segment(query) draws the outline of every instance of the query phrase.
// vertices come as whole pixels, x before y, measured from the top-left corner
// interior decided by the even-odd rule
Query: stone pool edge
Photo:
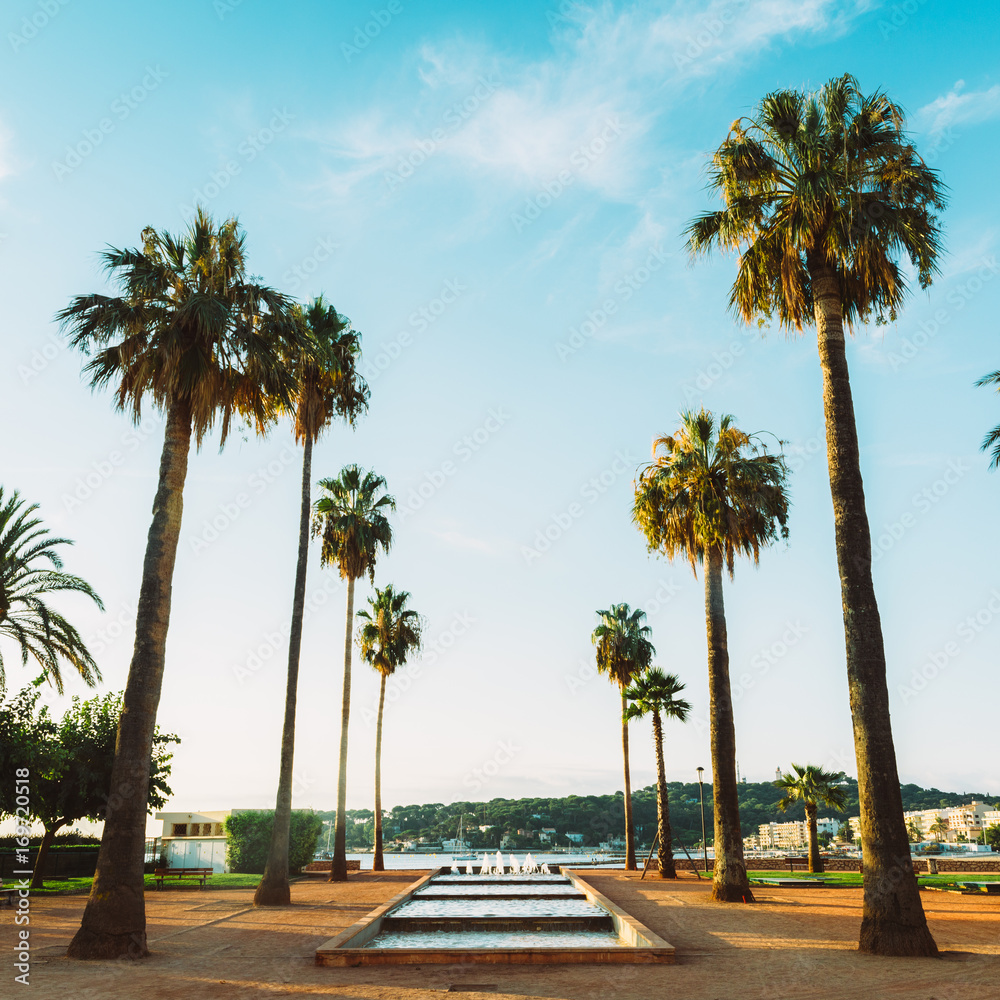
[[[592,902],[605,908],[610,915],[616,932],[623,944],[612,948],[516,948],[494,949],[370,949],[363,947],[380,932],[383,918],[389,911],[407,900],[442,870],[434,869],[361,919],[317,948],[315,954],[315,964],[336,967],[350,967],[374,965],[415,965],[456,963],[530,965],[563,964],[674,964],[675,948],[595,889],[570,869],[559,869]]]

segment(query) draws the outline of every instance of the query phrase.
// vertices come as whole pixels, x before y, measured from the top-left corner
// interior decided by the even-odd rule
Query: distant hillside
[[[436,803],[395,807],[384,819],[384,834],[387,845],[396,836],[414,840],[423,836],[432,841],[456,837],[460,816],[464,816],[464,837],[472,849],[496,849],[503,833],[512,833],[518,848],[538,848],[537,832],[547,827],[556,829],[555,844],[567,846],[566,832],[583,833],[586,846],[596,846],[599,842],[622,832],[624,821],[623,796],[619,791],[612,795],[553,798],[494,799],[487,802],[460,801],[449,804]],[[759,824],[805,818],[801,804],[785,813],[776,809],[781,793],[769,782],[739,784],[741,820],[744,836],[757,831]],[[671,820],[675,834],[688,846],[701,839],[698,783],[668,782]],[[904,810],[953,807],[975,799],[994,802],[995,796],[982,792],[952,793],[910,784],[901,787]],[[633,809],[639,840],[648,842],[655,832],[656,800],[655,785],[633,792]],[[348,848],[370,847],[373,841],[373,812],[369,810],[348,810]],[[857,782],[850,778],[844,786],[848,807],[843,811],[820,809],[820,815],[842,819],[859,814]],[[705,784],[705,809],[709,843],[712,838],[712,806],[711,785]],[[326,819],[334,819],[335,812],[320,813]],[[491,827],[482,833],[479,826]],[[527,831],[517,838],[517,830]]]

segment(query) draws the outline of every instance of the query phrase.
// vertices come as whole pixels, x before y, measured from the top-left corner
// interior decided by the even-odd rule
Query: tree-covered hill
[[[417,840],[423,837],[430,845],[457,836],[460,817],[464,817],[464,839],[471,849],[497,849],[504,834],[511,838],[515,849],[540,849],[539,833],[546,828],[555,828],[554,845],[568,847],[567,833],[583,834],[583,845],[594,846],[622,833],[624,823],[623,794],[619,792],[608,795],[553,798],[494,799],[487,802],[458,801],[450,804],[434,803],[397,806],[385,815],[384,826],[387,847],[396,839]],[[741,819],[744,836],[755,832],[760,824],[805,818],[801,803],[783,813],[776,806],[782,794],[769,782],[742,782],[739,786]],[[690,849],[701,837],[698,783],[670,782],[668,786],[673,833]],[[901,786],[904,810],[952,807],[975,799],[993,802],[995,797],[982,792],[954,793],[909,784]],[[655,785],[633,792],[634,815],[639,841],[648,843],[655,830],[656,814]],[[347,839],[348,849],[370,847],[373,841],[373,814],[371,810],[348,810]],[[849,778],[844,786],[848,805],[844,811],[822,810],[820,815],[843,819],[859,813],[857,783]],[[706,824],[710,844],[712,837],[712,789],[708,783],[704,788]],[[334,812],[320,813],[325,820],[334,819]]]

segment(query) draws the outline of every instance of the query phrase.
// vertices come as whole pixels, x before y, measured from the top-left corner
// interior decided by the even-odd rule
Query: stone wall
[[[1000,856],[995,855],[991,857],[967,858],[936,857],[937,865],[939,873],[951,872],[982,873],[992,872],[1000,874]],[[746,858],[747,870],[762,871],[789,871],[789,862],[782,858]],[[858,872],[862,870],[861,860],[856,858],[841,858],[823,857],[823,864],[826,871]],[[924,858],[913,858],[913,869],[919,873],[927,873],[929,869],[928,859]],[[694,866],[685,858],[679,859],[675,858],[675,864],[678,870],[694,870]],[[797,861],[795,871],[805,871],[805,864]],[[695,864],[700,870],[704,870],[702,860],[696,857]],[[709,869],[713,868],[713,860],[709,859]]]
[[[332,868],[332,861],[328,860],[312,861],[302,871],[308,873],[323,872],[329,872]],[[348,871],[361,871],[360,861],[356,859],[348,859],[346,863]]]

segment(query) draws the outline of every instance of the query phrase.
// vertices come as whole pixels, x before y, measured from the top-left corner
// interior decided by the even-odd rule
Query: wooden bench
[[[794,872],[796,864],[798,865],[804,870],[808,871],[809,864],[809,860],[807,856],[786,856],[784,860],[788,863],[789,868],[789,872]]]
[[[153,870],[157,889],[161,889],[164,878],[191,879],[198,879],[201,887],[205,886],[207,878],[214,873],[214,868],[160,868]]]

